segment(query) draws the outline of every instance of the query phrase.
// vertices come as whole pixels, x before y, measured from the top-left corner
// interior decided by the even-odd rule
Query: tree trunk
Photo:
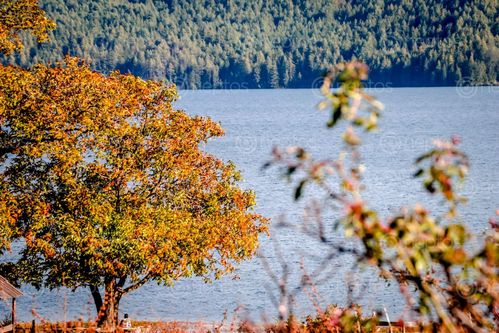
[[[102,298],[97,285],[90,285],[89,289],[90,287],[91,294],[93,298],[96,309],[97,314],[98,314],[103,304]]]
[[[104,327],[108,329],[113,330],[118,326],[118,316],[119,304],[122,294],[121,290],[117,286],[115,279],[112,279],[106,282],[105,287],[104,301],[101,306],[98,312],[97,321],[97,327]]]

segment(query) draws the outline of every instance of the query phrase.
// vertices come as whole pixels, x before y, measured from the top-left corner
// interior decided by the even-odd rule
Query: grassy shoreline
[[[54,322],[36,323],[34,331],[37,332],[54,333],[77,332],[86,333],[109,332],[161,333],[210,332],[214,333],[231,332],[251,333],[264,332],[273,332],[277,333],[292,332],[317,332],[311,327],[306,327],[305,324],[298,322],[291,323],[285,322],[277,323],[256,324],[244,321],[236,321],[228,323],[220,322],[186,321],[132,321],[132,330],[126,330],[120,327],[115,330],[109,330],[97,328],[94,322],[72,321],[66,322]],[[390,327],[388,323],[380,323],[372,332],[380,333],[419,332],[424,332],[419,327],[408,325],[406,326],[392,322]],[[16,324],[15,333],[28,333],[33,332],[33,327],[31,322],[20,322]],[[320,332],[331,332],[340,333],[344,331],[338,327],[326,331],[320,330]]]

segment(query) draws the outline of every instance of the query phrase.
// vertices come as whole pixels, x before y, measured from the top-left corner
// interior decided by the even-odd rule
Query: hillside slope
[[[308,87],[312,86],[323,70],[333,63],[358,58],[370,65],[372,72],[370,85],[420,86],[497,83],[499,70],[499,30],[498,3],[494,0],[457,0],[447,1],[425,0],[378,1],[360,0],[207,0],[199,1],[177,0],[97,0],[89,1],[67,0],[41,0],[41,5],[58,25],[50,43],[41,45],[30,39],[22,52],[5,61],[25,66],[59,59],[65,54],[77,55],[91,60],[93,68],[106,72],[117,69],[147,78],[166,79],[175,82],[182,88]]]

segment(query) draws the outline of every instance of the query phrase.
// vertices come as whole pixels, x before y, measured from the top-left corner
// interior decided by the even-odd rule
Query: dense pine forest
[[[371,67],[371,84],[382,82],[396,86],[425,86],[467,84],[497,84],[499,69],[499,29],[498,2],[494,0],[451,0],[447,1],[427,0],[316,0],[312,1],[298,0],[127,0],[42,0],[41,5],[58,26],[52,34],[50,43],[39,44],[34,40],[28,40],[25,49],[3,61],[26,66],[61,58],[66,54],[92,59],[91,66],[96,70],[107,72],[117,69],[147,78],[164,79],[176,83],[181,88],[226,88],[311,87],[324,70],[331,64],[358,58]]]

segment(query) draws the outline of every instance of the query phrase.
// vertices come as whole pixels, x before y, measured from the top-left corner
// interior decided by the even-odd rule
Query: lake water
[[[370,90],[386,106],[380,121],[380,131],[367,138],[362,149],[369,204],[385,216],[396,211],[398,207],[422,201],[437,210],[440,202],[424,193],[420,184],[412,178],[414,157],[431,147],[432,139],[439,137],[448,138],[455,133],[461,136],[463,149],[470,155],[472,171],[463,191],[472,197],[470,201],[461,211],[463,220],[478,237],[488,226],[487,220],[499,206],[499,87],[450,88],[391,88]],[[292,201],[292,188],[273,171],[262,172],[261,167],[269,159],[272,146],[302,145],[319,157],[335,157],[339,149],[338,132],[326,129],[325,123],[329,114],[314,109],[321,96],[314,90],[211,90],[207,91],[183,91],[181,100],[175,104],[192,114],[208,116],[221,123],[227,132],[225,137],[209,143],[206,149],[226,160],[234,161],[245,177],[242,186],[254,189],[257,195],[257,211],[274,220],[274,226],[279,220],[298,225],[303,218],[303,206],[316,194],[305,191],[305,200],[297,205]],[[262,259],[256,258],[239,266],[236,279],[231,275],[209,285],[197,279],[182,280],[171,288],[150,284],[124,297],[120,311],[129,313],[131,319],[166,320],[196,320],[217,321],[222,319],[225,311],[230,317],[237,307],[240,318],[247,316],[256,320],[275,319],[278,311],[272,299],[279,296],[275,285],[264,268]],[[298,293],[295,300],[295,313],[304,314],[313,312],[313,299],[317,299],[320,306],[332,303],[345,304],[347,295],[347,281],[354,281],[353,292],[367,309],[386,307],[393,320],[404,313],[404,303],[396,288],[380,281],[371,270],[351,271],[351,259],[339,257],[332,260],[320,279],[316,293]],[[21,320],[33,320],[31,309],[35,309],[40,316],[50,320],[58,320],[94,317],[94,307],[90,293],[85,290],[73,292],[66,290],[36,292],[32,288],[22,287],[27,296],[18,299],[18,315]],[[299,284],[301,261],[308,272],[312,272],[324,250],[315,241],[290,228],[271,228],[271,238],[262,237],[261,255],[279,272],[280,267],[275,248],[276,243],[291,270],[288,285],[291,290]],[[325,216],[326,221],[333,222],[334,216]]]

